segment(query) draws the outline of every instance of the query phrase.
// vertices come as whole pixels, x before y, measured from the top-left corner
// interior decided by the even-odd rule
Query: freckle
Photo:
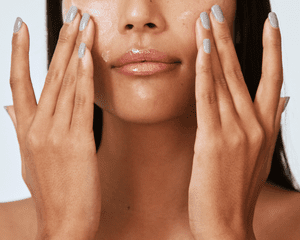
[[[127,207],[129,211],[130,207],[130,206]]]

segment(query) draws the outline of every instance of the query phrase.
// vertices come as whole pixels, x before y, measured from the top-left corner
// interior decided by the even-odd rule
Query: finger
[[[10,76],[10,85],[12,93],[13,104],[15,111],[16,117],[16,121],[19,126],[28,125],[32,119],[37,105],[35,96],[30,76],[29,61],[29,34],[27,25],[20,19],[21,23],[21,27],[19,31],[13,34],[12,43],[11,65]]]
[[[206,31],[206,32],[211,40],[211,47],[212,67],[215,86],[217,96],[220,115],[222,125],[227,125],[228,123],[232,124],[238,116],[232,99],[231,94],[228,88],[226,80],[223,73],[223,69],[222,69],[217,50],[215,43],[214,37],[210,27],[208,29],[208,24],[205,24],[205,22],[210,23],[209,15],[205,12],[200,13],[200,18],[202,23],[202,31]]]
[[[219,22],[215,17],[213,13],[217,15],[223,15],[222,11],[218,5],[214,5],[211,9],[210,17],[212,25],[212,30],[214,37],[223,72],[227,82],[237,114],[248,123],[252,120],[256,121],[255,114],[254,106],[242,73],[231,35],[231,33],[226,19],[221,17],[222,22]]]
[[[206,40],[209,44],[209,32],[201,30],[201,23],[199,17],[196,22],[196,39],[198,51],[196,62],[196,79],[195,88],[196,104],[197,120],[198,128],[203,132],[207,131],[209,132],[213,130],[219,129],[221,124],[220,119],[218,103],[215,88],[211,64],[211,54],[204,51],[204,43]]]
[[[264,26],[263,37],[263,56],[262,71],[262,75],[255,98],[254,105],[256,109],[265,125],[273,127],[275,123],[275,118],[277,113],[278,105],[279,107],[280,94],[283,82],[282,52],[281,45],[281,34],[279,28],[273,28],[270,23],[269,19],[266,19]],[[276,14],[272,16],[276,16]]]
[[[279,106],[277,112],[276,111],[275,124],[275,134],[274,145],[273,143],[274,147],[278,136],[278,134],[280,129],[280,125],[282,116],[282,113],[284,109],[285,103],[285,98],[280,98]]]
[[[78,33],[81,16],[77,12],[75,19],[69,23],[65,22],[63,26],[60,31],[58,42],[53,56],[41,95],[39,102],[35,119],[36,121],[41,123],[45,123],[47,119],[52,118],[54,113],[58,98],[61,87],[61,84],[63,79],[71,57],[74,49],[74,47]]]
[[[17,130],[17,124],[16,117],[15,113],[14,106],[8,106],[7,109],[9,115],[13,123],[16,130]]]
[[[285,99],[284,98],[280,98],[280,101],[277,113],[276,114],[275,122],[274,135],[271,140],[270,144],[270,148],[268,152],[264,167],[265,169],[266,176],[265,179],[269,175],[272,163],[272,159],[274,152],[274,151],[280,128],[280,125],[282,116],[282,112],[284,108],[285,103]]]
[[[72,131],[78,134],[83,133],[81,132],[89,133],[93,132],[94,103],[94,84],[93,73],[94,73],[92,56],[90,51],[88,47],[87,47],[84,42],[80,45],[80,49],[78,51],[78,56],[83,53],[84,54],[82,58],[78,58],[77,84],[76,87],[75,103],[73,113],[71,127],[71,131]]]
[[[54,125],[58,132],[69,130],[71,128],[72,116],[74,107],[74,103],[76,88],[78,77],[77,71],[78,67],[78,51],[80,44],[83,40],[91,48],[93,43],[94,35],[94,25],[88,14],[83,14],[81,20],[81,24],[84,20],[88,21],[86,26],[84,30],[80,30],[77,37],[75,46],[68,66],[63,79],[62,85],[57,102],[54,117]]]

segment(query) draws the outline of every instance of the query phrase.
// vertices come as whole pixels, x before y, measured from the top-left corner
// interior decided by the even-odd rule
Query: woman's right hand
[[[82,15],[78,12],[73,22],[64,24],[60,32],[58,43],[46,78],[44,87],[38,105],[37,105],[30,77],[29,60],[29,34],[27,26],[23,21],[20,31],[13,33],[12,46],[10,82],[13,99],[13,108],[8,111],[13,111],[16,119],[15,125],[22,161],[22,177],[32,195],[36,208],[38,224],[38,235],[42,238],[46,236],[61,236],[68,231],[75,236],[71,239],[76,239],[80,236],[86,236],[79,239],[92,239],[96,233],[100,222],[101,204],[101,190],[93,128],[94,101],[93,62],[91,51],[94,39],[94,24],[91,18],[83,31],[78,30]],[[85,56],[80,59],[78,55],[79,46],[83,41],[86,45]]]

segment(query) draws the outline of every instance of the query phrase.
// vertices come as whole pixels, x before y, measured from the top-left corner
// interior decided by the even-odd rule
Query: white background
[[[11,42],[15,20],[17,17],[21,17],[28,27],[30,36],[30,51],[29,55],[31,78],[38,103],[47,73],[47,38],[46,15],[46,6],[45,1],[37,0],[11,0],[1,4],[0,13],[0,70],[1,74],[0,81],[0,202],[7,202],[19,200],[31,197],[30,193],[22,178],[21,171],[21,161],[18,142],[15,130],[12,122],[8,115],[2,106],[13,105],[12,95],[9,83],[11,56]],[[272,9],[278,16],[282,37],[284,80],[284,85],[280,96],[290,96],[291,98],[288,106],[285,112],[282,116],[283,132],[283,139],[286,146],[287,155],[292,171],[296,178],[298,185],[300,181],[300,128],[299,124],[300,120],[300,113],[299,109],[300,97],[300,70],[299,66],[300,46],[300,33],[298,13],[300,10],[300,0],[294,0],[284,1],[280,0],[271,0]]]

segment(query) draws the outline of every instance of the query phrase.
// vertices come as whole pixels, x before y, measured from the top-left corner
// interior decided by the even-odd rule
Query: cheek
[[[183,64],[187,64],[187,66],[193,66],[195,62],[197,54],[196,33],[195,28],[196,24],[196,20],[199,18],[200,12],[200,11],[195,12],[189,11],[184,11],[186,12],[182,12],[179,16],[174,19],[174,24],[172,24],[173,30],[173,35],[171,44],[175,47],[176,46],[179,55],[183,57]]]

